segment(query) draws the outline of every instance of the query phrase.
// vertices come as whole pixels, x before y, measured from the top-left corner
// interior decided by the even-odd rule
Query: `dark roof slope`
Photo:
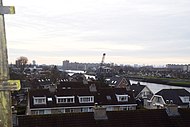
[[[19,123],[19,127],[175,127],[170,121],[170,120],[165,111],[166,110],[137,110],[133,111],[123,111],[111,112],[107,112],[108,120],[95,120],[93,116],[93,113],[72,113],[48,115],[28,116],[19,116],[18,119]]]
[[[136,97],[145,87],[145,85],[132,84],[130,87],[130,89],[134,92],[135,96]]]
[[[170,117],[170,121],[177,127],[189,127],[190,125],[190,109],[186,109],[182,108],[184,109],[180,108],[182,109],[178,109],[180,116]]]
[[[88,89],[84,88],[82,89],[64,89],[58,90],[54,92],[50,92],[49,90],[45,89],[35,90],[31,90],[29,91],[30,105],[31,108],[51,108],[55,107],[80,106],[94,106],[94,104],[95,103],[97,103],[100,105],[112,105],[131,104],[135,104],[135,101],[133,97],[131,92],[126,90],[125,88],[101,88],[97,89],[97,92],[92,92]],[[75,103],[68,103],[56,104],[56,95],[57,97],[68,96],[75,96]],[[47,104],[38,105],[34,105],[33,98],[34,97],[41,97],[52,98],[52,101],[48,102],[47,100],[46,102]],[[94,96],[94,97],[94,103],[87,103],[79,103],[78,96]],[[121,95],[129,95],[129,99],[128,102],[118,102],[116,96],[116,94]],[[108,98],[109,95],[109,100]]]
[[[61,81],[57,87],[57,89],[64,89],[62,88],[67,89],[69,87],[73,89],[80,88],[89,88],[90,85],[95,84],[96,87],[99,88],[103,88],[108,87],[107,84],[96,81],[87,82],[89,83],[87,84],[82,83],[84,82],[76,81],[63,81],[62,83]]]
[[[70,87],[71,88],[88,88],[88,86],[84,84],[82,83],[84,82],[77,82],[71,81],[73,82],[69,81],[70,82],[63,81],[65,82],[60,82],[60,83],[57,87],[57,89],[61,89]]]
[[[182,105],[185,103],[182,103],[181,98],[180,100],[179,96],[190,96],[190,94],[187,90],[183,89],[162,89],[162,90],[156,93],[156,95],[158,95],[162,96],[165,101],[168,100],[173,100],[173,103],[178,105]]]
[[[120,76],[122,77],[118,77],[114,76],[116,77],[112,77],[108,83],[111,85],[118,86],[119,84],[119,82],[120,84],[122,80],[125,80],[128,85],[130,85],[130,81],[124,77]]]

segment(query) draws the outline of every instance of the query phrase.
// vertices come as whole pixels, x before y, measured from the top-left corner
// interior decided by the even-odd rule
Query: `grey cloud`
[[[68,10],[64,10],[64,4],[63,8],[59,8],[60,12],[53,12],[54,6],[48,9],[49,5],[46,7],[44,2],[36,6],[33,2],[31,6],[17,3],[17,14],[12,17],[7,17],[7,28],[18,29],[20,33],[24,32],[29,34],[31,30],[36,32],[39,36],[20,41],[20,43],[32,43],[36,44],[40,41],[45,44],[48,40],[53,40],[57,38],[70,38],[70,43],[72,43],[83,42],[88,45],[91,43],[98,45],[104,44],[111,45],[122,45],[127,44],[144,46],[145,49],[138,51],[129,51],[124,49],[118,50],[110,50],[106,47],[102,47],[112,55],[129,56],[141,56],[148,57],[154,55],[155,57],[186,56],[190,53],[190,39],[189,35],[190,31],[190,7],[190,0],[175,0],[171,1],[159,0],[152,1],[148,0],[122,0],[118,1],[114,0],[106,1],[90,1],[92,2],[82,1],[78,9],[70,5],[75,4],[74,1],[65,3],[70,6]],[[97,51],[102,51],[102,49],[92,50],[83,50],[74,51],[70,50],[60,51],[54,52],[52,55],[51,51],[32,51],[32,54],[36,55],[38,54],[43,55],[60,56],[63,54],[72,56],[76,55],[82,56],[88,54],[94,56]],[[20,54],[25,53],[31,54],[25,50],[19,51],[17,50],[11,49],[10,54],[16,53]],[[63,4],[58,0],[53,5]],[[68,42],[60,41],[57,43],[62,43],[64,48],[64,45]],[[11,37],[12,42],[18,41]],[[17,35],[21,38],[23,35]],[[54,45],[55,41],[51,43]],[[51,1],[45,1],[48,3]]]

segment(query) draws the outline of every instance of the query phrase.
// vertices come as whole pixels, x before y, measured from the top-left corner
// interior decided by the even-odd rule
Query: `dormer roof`
[[[156,95],[158,95],[162,96],[165,102],[168,103],[166,102],[171,102],[175,104],[180,105],[186,104],[187,103],[183,103],[182,99],[179,97],[190,97],[190,93],[186,90],[184,89],[162,89],[162,90],[156,93]]]
[[[60,107],[64,107],[71,106],[69,107],[76,106],[92,106],[96,103],[98,103],[100,105],[120,105],[131,104],[135,104],[135,102],[131,92],[125,90],[127,89],[123,88],[98,88],[96,92],[91,92],[89,88],[74,89],[70,88],[72,89],[58,89],[54,92],[53,93],[46,89],[36,90],[31,90],[29,91],[30,105],[31,108],[47,108]],[[68,96],[74,96],[75,101],[74,102],[76,103],[69,104],[65,103],[61,104],[57,104],[56,101],[56,97],[66,97]],[[33,102],[33,97],[46,97],[46,99],[51,98],[50,101],[46,100],[46,105],[35,105]],[[82,97],[80,96],[89,96],[89,97],[93,96],[94,98],[94,103],[85,103],[81,104],[78,97]],[[127,102],[119,102],[117,99],[116,95],[128,95],[128,97],[129,97]]]

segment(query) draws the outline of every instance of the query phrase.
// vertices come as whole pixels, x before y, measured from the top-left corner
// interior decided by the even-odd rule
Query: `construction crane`
[[[102,73],[102,68],[104,64],[105,57],[106,53],[103,53],[102,62],[101,60],[100,67],[100,73]]]
[[[96,74],[96,76],[97,80],[101,81],[102,83],[104,79],[104,75],[105,75],[103,71],[103,67],[106,53],[103,53],[102,59],[98,70]]]

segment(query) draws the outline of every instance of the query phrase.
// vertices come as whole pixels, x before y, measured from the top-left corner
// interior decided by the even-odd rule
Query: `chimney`
[[[83,80],[83,84],[86,85],[88,84],[88,82],[85,76],[86,75],[81,75]]]
[[[126,85],[126,90],[129,91],[131,90],[130,85]]]
[[[168,116],[179,116],[180,115],[178,111],[178,106],[175,104],[168,104],[164,107],[166,108],[166,113],[167,111]]]
[[[56,92],[56,85],[53,84],[49,86],[49,91],[52,93]]]
[[[97,92],[96,85],[95,84],[92,84],[89,86],[90,92]]]
[[[97,104],[95,104],[94,111],[94,119],[97,120],[107,120],[108,118],[106,112],[106,108],[101,106],[97,106]]]

